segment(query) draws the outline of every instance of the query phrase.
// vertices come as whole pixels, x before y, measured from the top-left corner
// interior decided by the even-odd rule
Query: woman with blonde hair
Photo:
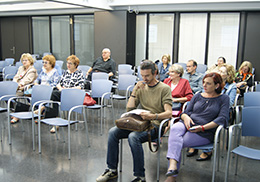
[[[243,95],[245,91],[246,86],[247,86],[251,87],[253,83],[252,78],[253,74],[252,73],[252,63],[248,61],[244,61],[241,65],[238,71],[235,76],[235,80],[237,88],[241,95],[243,96]]]
[[[164,54],[162,57],[162,63],[161,61],[158,65],[158,69],[160,78],[160,82],[161,80],[162,82],[168,77],[168,73],[170,65],[170,63],[171,59],[169,54]]]
[[[30,53],[23,53],[20,59],[21,60],[23,65],[19,67],[17,74],[14,76],[13,81],[18,83],[17,95],[21,95],[20,96],[24,94],[24,90],[25,86],[29,85],[33,83],[37,77],[37,70],[34,68],[33,63],[34,65],[34,60]],[[11,121],[12,124],[16,123],[20,120],[19,119],[14,117]]]

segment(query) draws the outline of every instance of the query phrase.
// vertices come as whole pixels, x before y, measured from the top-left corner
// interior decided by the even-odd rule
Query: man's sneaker
[[[104,173],[96,179],[96,182],[106,182],[111,179],[117,178],[118,177],[118,173],[117,172],[113,172],[108,169],[106,169]]]
[[[135,179],[130,182],[146,182],[145,178],[143,181],[140,177],[136,177]]]

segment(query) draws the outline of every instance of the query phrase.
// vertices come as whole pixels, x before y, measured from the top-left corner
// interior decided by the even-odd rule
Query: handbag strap
[[[159,147],[159,141],[158,138],[156,142],[157,144],[155,150],[152,149],[151,142],[151,132],[150,127],[147,132],[148,132],[148,142],[149,148],[151,152],[156,153],[158,151]]]

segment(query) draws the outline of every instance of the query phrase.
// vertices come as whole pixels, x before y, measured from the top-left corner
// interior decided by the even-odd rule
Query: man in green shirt
[[[139,81],[135,86],[129,99],[127,106],[127,111],[135,109],[140,105],[142,109],[149,110],[151,113],[144,112],[139,115],[145,120],[151,120],[154,126],[154,127],[151,131],[151,138],[156,139],[158,135],[158,129],[160,122],[164,119],[171,118],[172,114],[172,106],[171,90],[169,86],[157,80],[156,78],[158,70],[153,62],[148,60],[144,60],[141,64],[140,68],[143,81]],[[143,151],[142,144],[143,143],[148,141],[148,131],[139,132],[135,132],[127,130],[119,129],[116,126],[110,129],[108,139],[107,162],[107,168],[103,174],[96,179],[97,182],[105,182],[109,180],[117,177],[118,158],[119,150],[119,140],[123,138],[127,138],[130,146],[133,158],[134,164],[134,173],[135,179],[131,182],[145,182],[144,155]]]

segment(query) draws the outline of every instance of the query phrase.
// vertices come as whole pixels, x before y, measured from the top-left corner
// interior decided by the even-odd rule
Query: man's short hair
[[[197,62],[194,60],[192,59],[187,62],[193,62],[193,66],[196,66],[197,68]]]
[[[152,74],[154,75],[155,73],[156,68],[156,64],[152,61],[148,60],[143,60],[140,65],[140,69],[142,70],[151,69]]]

